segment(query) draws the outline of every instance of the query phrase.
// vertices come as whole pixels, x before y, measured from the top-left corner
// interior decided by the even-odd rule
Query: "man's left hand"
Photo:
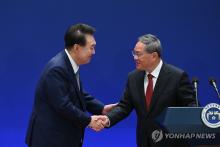
[[[102,113],[104,115],[105,115],[109,112],[115,107],[116,107],[118,103],[113,104],[105,105],[103,110]]]

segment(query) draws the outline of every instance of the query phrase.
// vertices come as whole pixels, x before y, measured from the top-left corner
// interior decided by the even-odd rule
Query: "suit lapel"
[[[144,109],[144,110],[148,110],[146,108],[146,101],[145,94],[144,90],[145,92],[144,87],[144,81],[145,73],[146,72],[142,71],[138,74],[140,75],[137,77],[136,87],[138,88],[138,95],[140,96],[136,96],[139,98],[140,102],[140,103]]]
[[[68,57],[64,51],[64,57],[67,67],[68,72],[71,82],[74,86],[73,86],[75,89],[79,98],[80,102],[82,106],[83,110],[87,110],[86,109],[85,103],[82,98],[83,96],[79,90],[76,78],[76,76],[73,69],[71,64],[68,58]],[[82,89],[82,87],[79,88]]]
[[[166,66],[165,62],[162,66],[161,70],[158,77],[154,90],[153,95],[151,101],[149,113],[152,111],[158,100],[163,90],[166,86],[168,81],[169,81],[169,71],[166,67]]]

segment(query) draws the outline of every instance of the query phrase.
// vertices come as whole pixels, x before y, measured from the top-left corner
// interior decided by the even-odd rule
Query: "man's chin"
[[[85,62],[84,60],[84,64],[86,64],[90,63],[91,59],[90,57],[89,60],[88,58]]]
[[[90,63],[90,60],[88,60],[83,62],[79,65],[82,65]]]
[[[145,70],[141,68],[142,67],[136,66],[136,70],[143,71]]]

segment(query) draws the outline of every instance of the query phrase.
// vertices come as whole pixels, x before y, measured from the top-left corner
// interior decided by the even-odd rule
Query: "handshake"
[[[91,115],[91,120],[88,126],[89,127],[95,131],[100,131],[104,128],[109,126],[110,124],[109,118],[105,115],[93,115],[92,117]]]
[[[111,104],[105,105],[102,111],[102,115],[95,115],[91,116],[91,120],[88,126],[89,127],[95,131],[101,131],[103,128],[111,126],[110,125],[110,121],[108,117],[105,115],[108,113],[114,108],[116,107],[118,103],[114,103],[116,104]]]

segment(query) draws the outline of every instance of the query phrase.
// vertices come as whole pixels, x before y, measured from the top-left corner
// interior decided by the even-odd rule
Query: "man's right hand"
[[[105,127],[109,127],[110,126],[110,122],[109,118],[105,115],[102,115],[102,125]]]
[[[107,119],[103,116],[101,115],[97,116],[99,115],[94,115],[92,116],[91,117],[91,121],[88,126],[89,127],[95,131],[99,131],[103,129],[105,126],[103,122],[107,121],[104,119]]]

